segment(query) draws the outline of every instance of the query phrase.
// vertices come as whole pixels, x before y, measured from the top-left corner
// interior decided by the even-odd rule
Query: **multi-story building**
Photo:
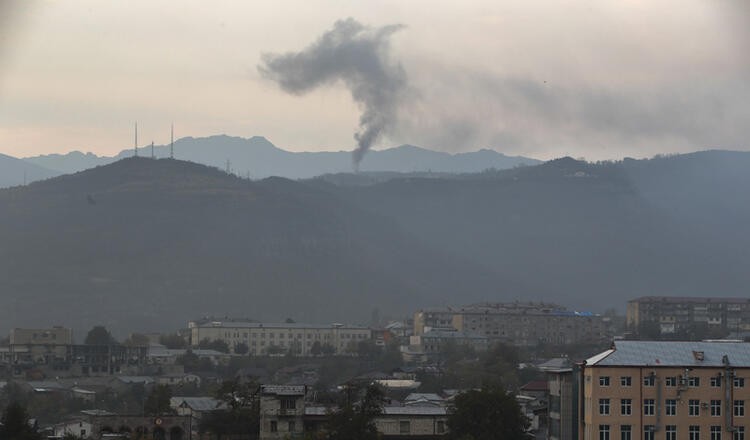
[[[489,338],[483,335],[471,332],[464,332],[452,330],[432,330],[423,334],[410,337],[410,346],[427,355],[443,353],[447,345],[451,344],[471,347],[476,351],[481,352],[487,350],[489,345]]]
[[[307,406],[304,398],[306,391],[305,386],[287,385],[262,385],[260,396],[260,440],[272,440],[292,438],[301,438],[307,433],[313,433],[323,429],[334,408],[318,406]],[[448,411],[446,407],[431,405],[426,406],[416,405],[394,406],[385,406],[382,411],[374,420],[375,426],[383,440],[410,438],[424,440],[441,439],[448,433],[447,423]]]
[[[732,333],[739,335],[750,331],[750,298],[671,297],[665,296],[645,296],[629,301],[627,309],[627,326],[632,331],[650,337],[667,336],[671,335],[691,339],[702,339],[708,337],[723,337]]]
[[[750,398],[750,343],[720,342],[616,341],[612,348],[585,361],[579,368],[580,394],[579,439],[585,440],[745,440],[745,432],[750,426],[750,411],[745,411]]]
[[[371,339],[371,330],[365,327],[351,326],[340,324],[324,325],[293,323],[264,323],[241,321],[198,321],[188,323],[191,334],[191,344],[196,347],[201,341],[206,340],[212,341],[217,340],[227,343],[231,351],[235,352],[239,346],[244,345],[250,354],[261,354],[290,353],[294,355],[306,356],[328,351],[334,354],[356,353],[357,343]]]
[[[487,303],[454,308],[430,309],[417,312],[414,317],[414,335],[421,335],[433,330],[453,330],[482,335],[493,341],[500,341],[520,346],[535,346],[541,343],[558,344],[568,344],[598,342],[606,338],[607,318],[588,312],[573,312],[553,304],[535,303]]]
[[[72,333],[71,329],[57,326],[56,327],[45,329],[27,329],[15,328],[11,330],[9,337],[9,343],[12,345],[72,345]]]
[[[271,440],[301,437],[304,429],[305,401],[306,387],[302,385],[262,385],[260,392],[260,440]]]
[[[47,329],[12,329],[10,334],[8,347],[0,347],[0,370],[3,374],[17,377],[22,376],[33,370],[38,374],[45,374],[51,376],[74,376],[105,375],[121,373],[138,373],[146,364],[148,347],[141,346],[73,344],[71,329],[60,327],[54,327]]]
[[[578,377],[574,373],[573,364],[566,358],[555,358],[540,365],[539,369],[547,374],[548,394],[548,404],[547,439],[552,440],[577,440],[576,434],[578,413],[577,396],[575,392],[577,385],[574,380]]]

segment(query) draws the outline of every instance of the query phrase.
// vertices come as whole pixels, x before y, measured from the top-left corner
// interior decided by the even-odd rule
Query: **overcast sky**
[[[397,114],[374,144],[376,149],[407,143],[441,151],[458,152],[484,148],[545,159],[566,155],[596,159],[632,157],[713,148],[750,150],[750,2],[739,0],[689,0],[401,1],[290,1],[256,2],[216,1],[46,1],[0,0],[0,152],[16,156],[80,150],[109,155],[132,146],[133,122],[138,121],[141,142],[168,143],[170,122],[174,121],[176,136],[204,136],[222,133],[239,136],[263,135],[281,148],[295,151],[354,150],[362,109],[344,82],[334,81],[301,93],[289,93],[258,70],[263,55],[303,51],[341,20],[350,17],[374,31],[390,25],[404,25],[384,38],[389,63],[402,69],[409,87],[398,88]]]

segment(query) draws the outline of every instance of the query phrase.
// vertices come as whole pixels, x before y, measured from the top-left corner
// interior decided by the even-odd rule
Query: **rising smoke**
[[[314,43],[301,51],[281,54],[262,54],[262,63],[257,67],[263,76],[276,82],[285,92],[300,95],[319,87],[342,81],[351,92],[353,98],[362,109],[358,132],[353,135],[358,144],[353,153],[353,161],[356,168],[365,154],[377,139],[395,124],[400,100],[407,86],[407,77],[401,64],[390,59],[390,37],[404,26],[393,25],[376,28],[366,26],[351,18],[335,22],[332,29],[326,32]]]

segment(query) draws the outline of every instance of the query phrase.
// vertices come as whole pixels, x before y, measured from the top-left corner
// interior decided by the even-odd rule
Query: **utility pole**
[[[154,141],[152,141],[151,144],[151,159],[155,159],[154,148]]]

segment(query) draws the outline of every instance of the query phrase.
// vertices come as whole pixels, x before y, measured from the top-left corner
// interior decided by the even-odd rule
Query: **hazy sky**
[[[377,148],[409,143],[437,150],[456,152],[488,147],[502,152],[545,158],[567,155],[592,159],[650,156],[656,154],[711,148],[750,149],[750,2],[739,0],[689,0],[401,1],[276,1],[272,2],[200,1],[0,0],[0,152],[16,156],[80,150],[109,155],[132,146],[134,120],[139,121],[140,142],[168,143],[170,122],[174,121],[176,136],[203,136],[222,133],[244,137],[263,135],[280,147],[296,151],[353,149],[361,110],[347,87],[335,81],[300,94],[287,93],[257,70],[263,55],[302,51],[341,20],[349,17],[375,30],[392,24],[405,26],[387,38],[389,60],[402,68],[409,85],[400,94],[396,118],[376,143]]]

